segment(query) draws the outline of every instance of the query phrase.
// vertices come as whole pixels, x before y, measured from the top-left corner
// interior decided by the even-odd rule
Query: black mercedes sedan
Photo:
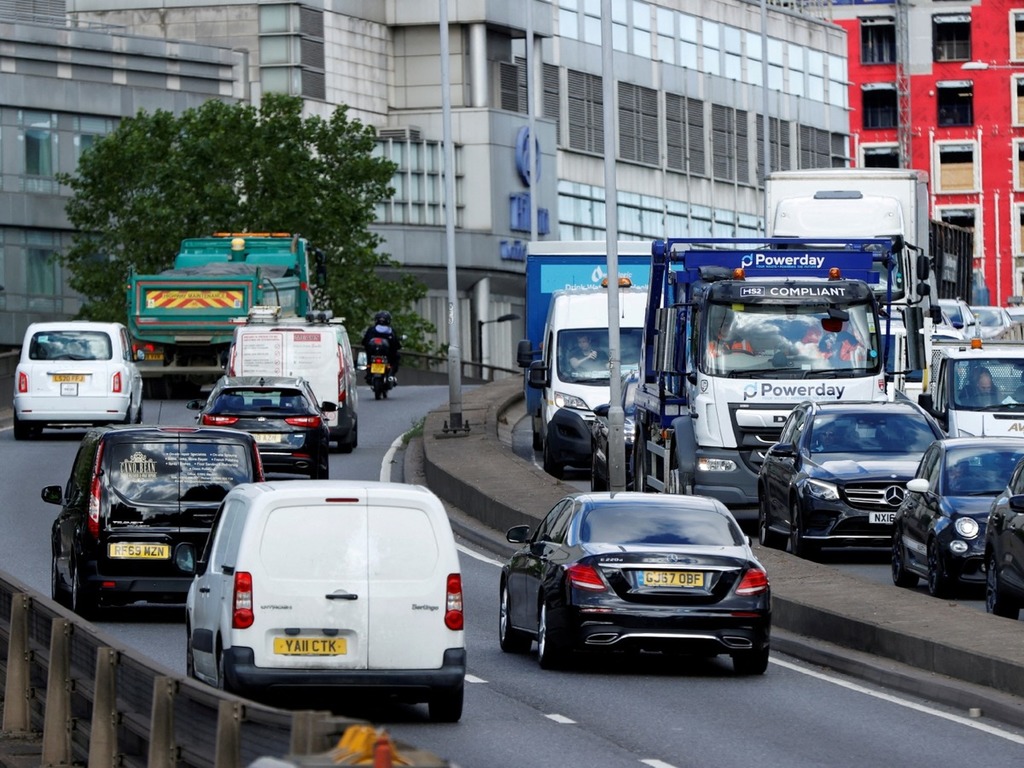
[[[890,546],[895,515],[906,494],[906,482],[913,478],[925,449],[935,440],[944,436],[936,421],[916,403],[903,399],[890,402],[804,402],[795,407],[784,424],[779,441],[768,450],[758,475],[758,525],[760,542],[766,546],[780,548],[788,541],[791,553],[807,559],[816,556],[822,546]]]
[[[200,412],[195,419],[202,425],[228,427],[252,434],[256,441],[264,470],[269,473],[303,474],[315,479],[329,478],[329,424],[324,414],[337,408],[333,402],[318,403],[306,379],[295,377],[252,376],[223,376],[217,381],[207,400],[190,400],[186,407]]]
[[[1024,456],[1024,441],[1016,437],[971,437],[939,440],[931,444],[923,456],[914,479],[907,483],[907,496],[896,512],[892,542],[892,580],[899,587],[915,587],[921,577],[926,580],[929,593],[940,598],[949,597],[958,584],[981,585],[985,582],[984,563],[985,530],[992,502],[1006,486],[1015,466]]]
[[[1004,489],[992,502],[985,532],[985,540],[986,610],[994,615],[1017,620],[1024,603],[1024,460],[1015,466]]]
[[[507,540],[521,546],[501,568],[499,604],[499,643],[503,652],[527,653],[536,639],[538,662],[543,669],[560,668],[579,653],[650,652],[703,656],[730,655],[736,674],[762,675],[768,666],[771,603],[768,577],[730,511],[719,501],[705,497],[622,492],[573,494],[562,499],[548,512],[534,532],[526,524],[508,529]]]

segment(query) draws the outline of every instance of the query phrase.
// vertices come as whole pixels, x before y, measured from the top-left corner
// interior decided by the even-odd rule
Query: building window
[[[1024,59],[1024,11],[1016,11],[1012,13],[1013,32],[1013,36],[1011,48],[1011,60],[1020,60]]]
[[[29,232],[27,236],[26,249],[27,272],[26,277],[26,292],[31,297],[44,297],[51,301],[57,296],[59,282],[57,278],[57,261],[53,238],[52,234],[36,232]]]
[[[666,92],[666,130],[667,166],[671,169],[698,176],[706,176],[706,158],[704,128],[704,101]]]
[[[798,125],[799,155],[799,168],[802,169],[834,167],[833,157],[832,134],[824,130],[804,125]]]
[[[970,192],[977,191],[976,146],[972,143],[941,143],[936,146],[938,171],[936,175],[937,187],[936,192]]]
[[[569,148],[576,150],[601,154],[604,150],[602,77],[569,69],[567,73]]]
[[[57,123],[57,114],[29,111],[19,112],[19,121],[22,128],[22,135],[24,146],[24,160],[25,192],[54,193],[57,187],[55,177],[58,169],[56,165]]]
[[[1014,177],[1014,189],[1019,190],[1024,189],[1024,140],[1018,139],[1013,142],[1014,165],[1013,163]]]
[[[940,127],[945,126],[969,126],[973,124],[973,84],[969,81],[946,81],[936,83],[936,101],[938,110],[937,123]]]
[[[791,135],[790,137],[791,123],[772,116],[769,121],[770,170],[792,170]],[[763,183],[764,156],[763,129],[763,115],[757,114],[757,140],[758,180]]]
[[[932,33],[933,37],[933,58],[935,62],[954,61],[969,61],[971,57],[971,28],[969,15],[938,15],[933,17]]]
[[[659,116],[657,91],[647,88],[620,82],[618,86],[619,154],[622,159],[654,165],[659,165],[659,141],[658,136]]]
[[[1014,75],[1011,79],[1011,83],[1013,107],[1013,121],[1014,125],[1020,125],[1024,124],[1024,75]]]
[[[1013,214],[1015,219],[1015,232],[1014,253],[1019,256],[1024,250],[1024,206],[1020,205],[1015,205]],[[1016,290],[1020,290],[1019,286]]]
[[[259,47],[261,84],[265,92],[278,92],[321,100],[326,99],[325,53],[323,11],[298,4],[259,5]]]
[[[862,158],[861,165],[865,167],[888,168],[899,168],[900,164],[899,149],[898,145],[893,144],[891,145],[862,145]]]
[[[702,20],[702,48],[703,70],[706,74],[720,75],[722,71],[721,52],[721,26],[717,23],[707,20]]]
[[[377,223],[440,226],[445,225],[444,200],[443,146],[441,142],[420,140],[418,130],[414,128],[399,129],[382,129],[377,133],[381,138],[376,142],[374,156],[387,158],[398,166],[391,180],[395,193],[390,199],[377,204],[375,214]],[[455,160],[456,227],[462,227],[463,196],[462,183],[462,147],[457,144],[454,148]]]
[[[896,60],[896,48],[895,23],[893,18],[885,17],[873,17],[871,18],[862,18],[860,22],[861,54],[861,63],[866,65],[873,64],[893,64]]]
[[[712,178],[719,181],[732,181],[749,185],[749,160],[747,112],[722,105],[712,104],[711,124],[712,150]]]
[[[887,83],[872,83],[862,85],[863,129],[892,129],[898,127],[898,103],[895,85]]]
[[[80,160],[82,153],[89,149],[101,138],[113,132],[114,128],[114,121],[108,118],[76,116],[73,121],[75,153],[76,163]]]
[[[560,87],[560,71],[558,66],[545,63],[543,67],[543,116],[556,122],[556,142],[560,147],[563,142],[561,130]]]

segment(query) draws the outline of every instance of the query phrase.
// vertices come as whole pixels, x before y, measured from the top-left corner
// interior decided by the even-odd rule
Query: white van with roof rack
[[[329,426],[331,439],[342,453],[350,453],[358,444],[358,375],[349,337],[342,320],[334,317],[331,311],[310,312],[304,317],[281,317],[279,307],[254,307],[244,322],[236,326],[228,357],[227,376],[259,376],[302,377],[309,383],[319,403],[330,402],[337,406],[336,410],[325,413]]]

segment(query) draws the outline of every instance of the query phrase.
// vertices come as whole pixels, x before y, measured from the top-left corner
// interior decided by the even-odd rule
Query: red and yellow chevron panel
[[[154,290],[146,292],[146,309],[242,309],[245,295],[243,290],[201,290]]]

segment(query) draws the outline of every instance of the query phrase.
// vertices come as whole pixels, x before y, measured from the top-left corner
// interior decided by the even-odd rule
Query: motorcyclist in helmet
[[[399,367],[401,342],[399,336],[392,326],[392,317],[390,312],[383,310],[377,312],[374,317],[374,323],[366,329],[362,341],[368,361],[372,355],[373,339],[384,339],[387,343],[387,356],[391,369],[391,375],[394,380],[393,385],[398,383],[396,378]],[[368,383],[370,378],[369,366],[366,375]]]

